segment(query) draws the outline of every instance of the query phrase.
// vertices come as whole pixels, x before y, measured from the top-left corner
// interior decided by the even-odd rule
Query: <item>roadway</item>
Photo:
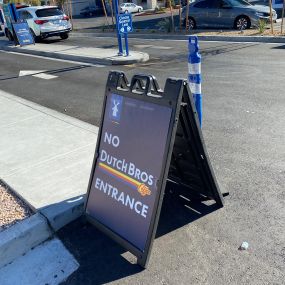
[[[155,75],[162,86],[166,78],[171,76],[187,78],[187,43],[183,41],[164,41],[136,39],[131,39],[131,50],[139,50],[149,52],[151,59],[148,63],[126,66],[90,66],[79,63],[73,63],[62,61],[58,61],[26,55],[0,52],[1,67],[0,65],[0,81],[1,89],[45,106],[68,114],[90,123],[98,125],[102,106],[104,91],[104,86],[109,70],[116,69],[124,71],[129,77],[136,73],[150,73]],[[234,97],[240,94],[248,94],[255,85],[254,92],[262,92],[272,81],[269,76],[274,74],[274,80],[277,84],[274,88],[283,88],[282,74],[278,71],[283,52],[283,45],[273,45],[230,43],[202,43],[201,47],[203,59],[203,92],[205,96],[205,104],[213,99],[213,94],[223,94],[227,93]],[[84,38],[76,39],[72,38],[67,41],[58,41],[57,44],[61,44],[91,46],[95,44],[99,47],[113,47],[117,44],[113,38]],[[19,72],[27,70],[45,70],[58,77],[49,80],[41,79],[31,76],[19,77]],[[266,73],[264,75],[265,62],[267,58]]]

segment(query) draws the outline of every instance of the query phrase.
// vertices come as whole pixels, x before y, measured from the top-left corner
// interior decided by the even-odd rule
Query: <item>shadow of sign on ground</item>
[[[279,46],[275,46],[271,48],[274,49],[282,49],[280,50],[285,49],[285,45],[281,45]]]
[[[104,284],[124,278],[138,273],[143,270],[140,266],[136,264],[136,258],[129,254],[120,246],[108,237],[87,222],[81,217],[58,232],[59,236],[65,245],[80,264],[80,268],[74,274],[70,276],[68,280],[62,284],[68,285],[83,284]],[[218,209],[218,207],[215,203],[211,204],[207,202],[190,201],[190,200],[174,193],[172,188],[167,187],[157,231],[156,239],[168,234],[192,222],[209,214]],[[168,251],[172,251],[167,246],[161,250]]]

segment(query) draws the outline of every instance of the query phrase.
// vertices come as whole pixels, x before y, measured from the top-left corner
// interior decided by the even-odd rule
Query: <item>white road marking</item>
[[[35,77],[48,80],[57,78],[59,76],[50,75],[52,74],[42,73],[38,73],[40,74],[36,74],[32,76]]]
[[[164,50],[173,49],[173,47],[161,46],[149,45],[145,45],[141,44],[143,45],[134,45],[135,48],[145,49],[144,48],[159,49]]]
[[[173,49],[173,47],[161,46],[152,46],[153,49],[157,49],[166,50]]]
[[[32,75],[44,72],[47,70],[21,70],[19,73],[19,77],[25,76]]]
[[[134,47],[139,48],[148,48],[152,47],[152,45],[148,45],[143,44],[139,45],[134,45]]]
[[[0,269],[0,285],[13,285],[17,284],[26,285],[38,285],[43,284],[56,285],[64,281],[71,274],[79,268],[79,264],[64,246],[61,241],[57,239],[53,239],[42,244],[31,250],[25,255],[18,258],[10,264]]]
[[[58,76],[53,75],[45,73],[43,73],[47,71],[45,70],[21,70],[19,73],[19,77],[26,76],[31,76],[47,80],[54,79],[58,77]]]
[[[93,64],[77,61],[68,60],[62,59],[52,58],[43,56],[28,54],[26,54],[18,52],[8,51],[0,50],[0,52],[5,53],[13,54],[18,55],[26,56],[31,57],[42,59],[54,61],[63,62],[67,63],[78,64],[86,66],[97,67],[105,67],[105,65],[97,64]]]

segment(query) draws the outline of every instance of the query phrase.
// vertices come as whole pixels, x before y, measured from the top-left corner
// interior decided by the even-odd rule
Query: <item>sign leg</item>
[[[145,256],[140,256],[142,257],[138,257],[137,260],[137,264],[143,268],[144,269],[148,268],[147,267],[148,261],[150,259]]]
[[[124,34],[125,42],[126,56],[129,56],[129,52],[128,41],[128,34],[126,33]]]

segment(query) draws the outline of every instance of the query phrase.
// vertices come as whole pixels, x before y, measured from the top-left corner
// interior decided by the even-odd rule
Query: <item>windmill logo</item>
[[[120,102],[115,100],[113,102],[112,112],[112,116],[116,118],[119,111],[118,106],[119,104],[120,106]]]
[[[109,116],[112,121],[118,122],[120,121],[122,106],[123,101],[123,97],[115,94],[112,94],[111,97],[111,102],[109,112]]]

